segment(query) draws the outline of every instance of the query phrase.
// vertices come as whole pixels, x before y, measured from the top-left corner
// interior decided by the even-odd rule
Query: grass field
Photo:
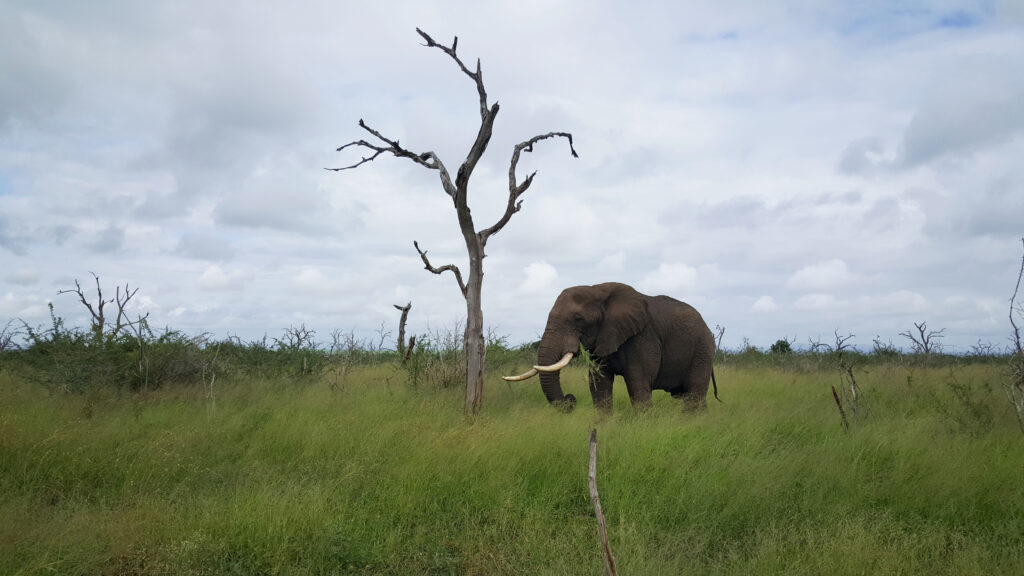
[[[481,416],[463,417],[461,389],[411,389],[403,372],[388,366],[354,368],[338,387],[330,377],[300,383],[283,379],[219,384],[212,399],[205,387],[178,387],[143,393],[95,390],[77,395],[53,392],[0,371],[0,574],[602,574],[596,525],[587,491],[587,435],[592,426],[599,428],[598,485],[620,574],[1024,574],[1024,440],[999,386],[1006,374],[997,364],[925,369],[892,365],[856,374],[864,393],[860,422],[843,432],[829,386],[839,383],[838,372],[724,367],[716,369],[721,397],[704,415],[681,415],[680,405],[661,392],[645,414],[632,411],[619,381],[614,415],[601,417],[590,405],[583,370],[570,368],[562,383],[582,400],[574,414],[562,415],[546,405],[536,382],[512,387],[490,375]]]

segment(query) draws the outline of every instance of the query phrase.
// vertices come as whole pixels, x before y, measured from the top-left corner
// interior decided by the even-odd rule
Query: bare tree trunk
[[[484,344],[482,302],[482,267],[479,263],[476,267],[471,267],[466,297],[467,315],[464,344],[466,353],[467,371],[466,399],[464,410],[466,414],[474,414],[478,413],[482,404],[483,382],[483,377],[486,355],[486,348]]]
[[[395,304],[394,307],[402,312],[400,320],[397,344],[397,350],[400,358],[405,358],[405,332],[408,315],[411,308],[411,301],[404,307]]]

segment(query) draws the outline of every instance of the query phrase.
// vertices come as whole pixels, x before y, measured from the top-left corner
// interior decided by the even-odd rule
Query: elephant
[[[539,374],[542,390],[548,402],[566,412],[572,411],[577,403],[573,394],[563,394],[558,374],[581,348],[589,353],[595,365],[589,375],[589,386],[594,404],[600,411],[610,411],[612,407],[612,386],[615,375],[623,375],[632,406],[642,409],[650,403],[652,390],[666,390],[675,398],[683,398],[685,411],[704,411],[709,383],[713,384],[716,401],[718,393],[712,365],[716,344],[712,333],[697,310],[685,303],[664,295],[648,296],[625,284],[610,282],[589,286],[573,286],[561,292],[551,309],[538,350],[538,364],[524,374],[503,377],[511,382],[525,380]]]

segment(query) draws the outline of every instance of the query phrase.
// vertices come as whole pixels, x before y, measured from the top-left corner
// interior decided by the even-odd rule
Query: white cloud
[[[299,287],[310,290],[323,290],[326,286],[326,282],[323,274],[318,268],[304,268],[295,278],[294,283]]]
[[[793,307],[796,310],[810,312],[819,312],[826,311],[835,312],[842,304],[833,294],[812,293],[803,295],[794,302]]]
[[[773,297],[765,295],[758,298],[751,307],[751,310],[758,313],[770,313],[778,311],[779,307]]]
[[[926,310],[928,305],[927,299],[918,292],[907,290],[899,290],[891,293],[882,295],[876,299],[876,301],[870,304],[875,307],[876,312],[891,314],[913,314],[920,313]]]
[[[620,273],[624,268],[626,257],[625,253],[622,251],[617,251],[602,258],[597,264],[597,269],[603,272],[614,274]]]
[[[524,268],[525,278],[520,286],[520,291],[529,294],[540,294],[552,291],[555,287],[559,276],[556,268],[545,261],[540,261],[531,263]]]
[[[661,263],[657,269],[645,275],[640,285],[643,291],[653,294],[662,293],[682,299],[686,298],[686,293],[692,293],[696,287],[697,273],[696,269],[686,264],[678,262]]]
[[[225,271],[220,267],[216,265],[212,265],[205,268],[198,280],[198,284],[201,289],[211,291],[225,291],[223,290],[235,291],[242,290],[249,281],[249,275],[240,270]]]
[[[838,288],[849,285],[856,280],[856,276],[850,273],[845,262],[839,259],[831,259],[803,267],[791,276],[787,282],[788,287],[796,290],[809,291],[817,291]]]

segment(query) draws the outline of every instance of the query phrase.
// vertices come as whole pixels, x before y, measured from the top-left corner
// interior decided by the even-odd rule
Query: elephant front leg
[[[595,369],[590,371],[589,376],[589,382],[590,390],[595,407],[602,412],[611,412],[613,403],[612,398],[612,387],[614,374],[605,369]]]
[[[635,409],[645,410],[650,404],[652,395],[652,383],[651,379],[645,376],[641,370],[635,369],[627,371],[624,376],[628,393],[632,404]]]

